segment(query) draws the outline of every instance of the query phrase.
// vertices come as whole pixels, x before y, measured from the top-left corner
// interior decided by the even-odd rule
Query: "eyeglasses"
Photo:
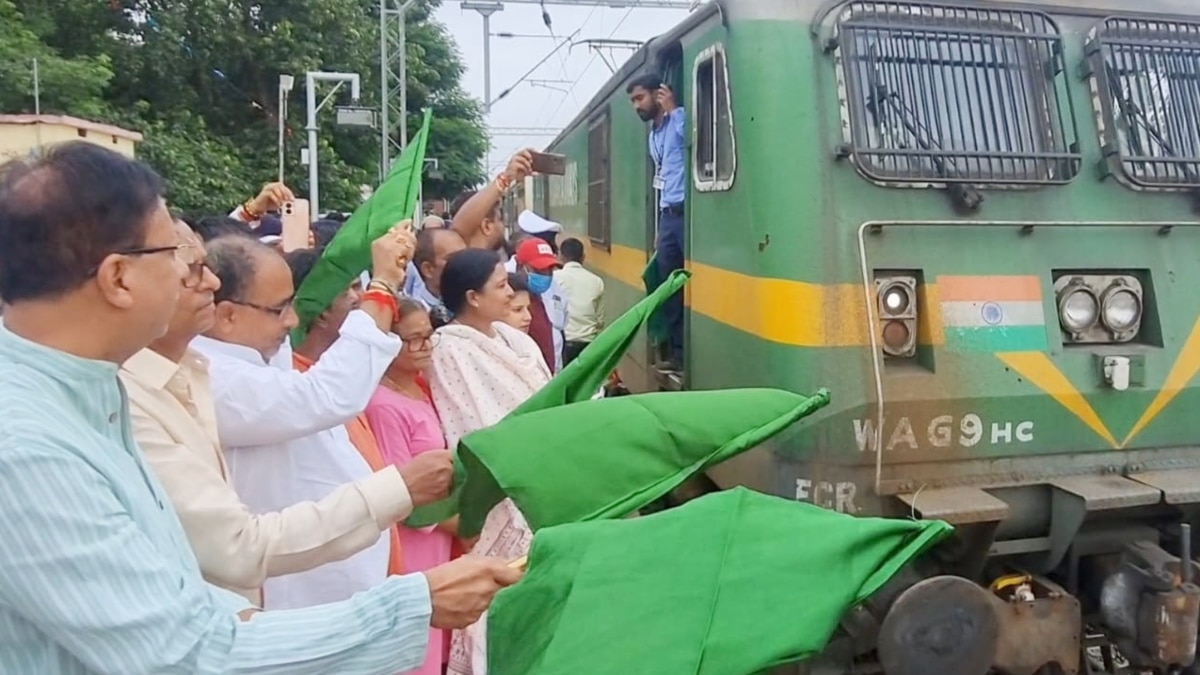
[[[419,351],[427,346],[431,349],[437,345],[440,339],[440,334],[435,332],[426,335],[406,337],[401,336],[401,339],[406,349],[410,351]]]
[[[168,252],[172,252],[177,260],[191,266],[196,257],[196,245],[189,243],[181,243],[168,246],[134,248],[114,251],[112,255],[135,256],[142,256]],[[99,271],[99,264],[90,270],[88,276],[93,276]]]
[[[185,288],[193,289],[199,286],[203,278],[204,270],[211,270],[206,261],[201,260],[197,262],[188,263],[188,273],[184,280],[183,284]]]
[[[278,318],[292,308],[294,303],[294,297],[289,299],[279,306],[272,307],[264,306],[248,302],[236,300],[229,300],[235,304],[251,308],[274,316]]]
[[[189,289],[197,287],[203,279],[204,270],[208,269],[211,270],[205,258],[201,257],[199,246],[191,245],[187,245],[187,249],[181,249],[177,255],[181,261],[187,265],[188,269],[188,273],[183,282],[184,286]]]

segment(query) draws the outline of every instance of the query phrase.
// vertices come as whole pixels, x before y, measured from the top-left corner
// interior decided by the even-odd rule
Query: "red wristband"
[[[381,290],[373,290],[365,291],[361,296],[363,301],[372,301],[389,309],[391,313],[393,323],[399,320],[398,302],[395,296]]]

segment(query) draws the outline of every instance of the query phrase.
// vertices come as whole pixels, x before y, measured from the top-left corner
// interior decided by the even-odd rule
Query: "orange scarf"
[[[364,414],[360,414],[344,425],[351,442],[372,470],[377,472],[387,467],[377,443]],[[388,575],[404,575],[403,571],[398,525],[394,525],[389,529],[390,541]],[[313,362],[297,353],[293,353],[293,364],[298,371],[305,372],[312,366]]]

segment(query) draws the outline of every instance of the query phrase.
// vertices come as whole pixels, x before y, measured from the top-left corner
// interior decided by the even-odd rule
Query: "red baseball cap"
[[[530,238],[520,243],[517,248],[515,257],[517,264],[527,266],[538,272],[545,272],[560,265],[559,261],[550,245],[544,241],[536,238]]]

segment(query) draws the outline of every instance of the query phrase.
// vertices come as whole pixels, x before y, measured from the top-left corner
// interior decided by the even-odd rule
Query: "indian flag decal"
[[[1040,278],[1032,276],[938,276],[936,284],[942,317],[945,348],[952,351],[997,353],[1005,352],[1044,351],[1048,348]]]

